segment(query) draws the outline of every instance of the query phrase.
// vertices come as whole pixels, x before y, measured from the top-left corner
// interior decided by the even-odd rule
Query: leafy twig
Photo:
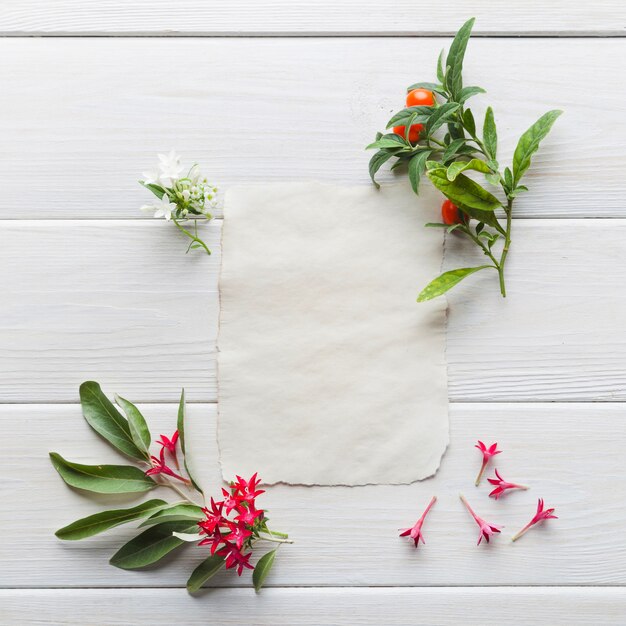
[[[442,50],[437,66],[438,83],[415,83],[408,88],[409,100],[415,101],[415,89],[430,95],[432,106],[408,106],[392,116],[386,128],[393,127],[394,133],[378,134],[368,149],[377,149],[369,164],[370,177],[376,186],[375,176],[382,165],[391,159],[396,159],[393,169],[400,163],[406,162],[413,191],[419,193],[420,178],[425,175],[462,212],[453,230],[471,240],[490,259],[491,264],[449,271],[434,279],[419,295],[418,301],[425,301],[443,294],[464,278],[482,269],[493,268],[498,272],[501,296],[506,297],[505,267],[510,248],[514,199],[528,188],[520,184],[542,139],[547,135],[561,111],[555,110],[547,112],[521,136],[514,153],[512,167],[501,170],[497,158],[497,132],[493,110],[488,106],[483,123],[482,138],[478,134],[473,113],[465,104],[469,98],[485,91],[477,86],[463,86],[462,71],[465,52],[475,18],[471,18],[461,27],[451,44],[444,66]],[[484,175],[487,183],[500,188],[503,201],[464,173],[470,171]],[[505,225],[500,224],[495,212],[504,209]],[[419,130],[418,140],[411,142],[409,137]],[[427,226],[451,226],[449,221],[443,224],[431,224]]]

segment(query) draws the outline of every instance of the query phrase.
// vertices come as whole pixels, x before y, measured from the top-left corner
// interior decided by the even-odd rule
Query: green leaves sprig
[[[387,129],[397,126],[405,126],[404,137],[394,133],[377,133],[375,141],[366,148],[377,150],[369,162],[370,177],[377,188],[376,174],[386,162],[395,159],[391,169],[407,166],[409,179],[414,192],[418,195],[421,178],[425,175],[461,212],[460,224],[426,224],[430,227],[444,227],[450,232],[456,232],[471,240],[489,260],[487,264],[445,272],[430,283],[418,296],[418,302],[426,301],[443,294],[469,275],[488,268],[498,270],[501,295],[506,296],[504,269],[511,242],[512,211],[514,199],[528,189],[519,183],[530,166],[532,157],[562,111],[551,110],[536,121],[520,138],[514,153],[512,165],[501,170],[497,158],[498,139],[494,113],[491,107],[487,108],[482,127],[482,138],[478,133],[474,114],[465,104],[472,97],[486,91],[480,87],[463,85],[462,71],[465,54],[474,22],[474,17],[465,23],[457,33],[444,60],[444,50],[440,54],[437,65],[437,83],[423,82],[412,84],[407,91],[419,88],[431,90],[439,99],[433,106],[412,106],[395,113],[388,122]],[[466,172],[475,172],[484,177],[487,185],[500,188],[500,194],[496,195],[468,176]],[[421,124],[423,129],[417,142],[412,143],[408,140],[411,124]],[[505,217],[504,225],[496,213],[502,209]]]
[[[166,472],[151,475],[159,458],[150,455],[151,436],[147,422],[137,406],[119,396],[115,396],[116,404],[124,411],[125,417],[106,396],[97,382],[89,381],[80,385],[80,398],[84,417],[90,427],[117,451],[133,461],[136,465],[86,465],[69,461],[56,452],[49,453],[52,464],[66,484],[82,491],[101,494],[141,494],[159,487],[169,487],[184,500],[170,503],[162,499],[152,499],[126,509],[110,509],[80,519],[58,530],[55,535],[60,539],[73,541],[88,538],[127,523],[139,522],[140,533],[119,548],[110,560],[110,564],[123,569],[140,569],[161,561],[165,556],[180,549],[188,539],[198,542],[199,522],[205,520],[204,499],[203,492],[189,471],[185,433],[185,397],[183,389],[178,407],[177,424],[178,438],[186,477],[176,474],[179,482],[187,488],[182,489],[172,481]],[[225,558],[219,554],[213,554],[200,563],[190,576],[186,587],[193,594],[225,565]],[[268,518],[264,515],[255,520],[251,536],[246,541],[245,548],[251,548],[254,541],[263,540],[278,543],[290,543],[286,535],[268,530]],[[260,589],[274,562],[276,550],[272,549],[260,559],[253,572],[253,581],[256,591]]]

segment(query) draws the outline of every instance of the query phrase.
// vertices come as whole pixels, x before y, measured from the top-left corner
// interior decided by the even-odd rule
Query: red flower
[[[234,542],[239,550],[241,550],[245,541],[252,535],[252,531],[245,528],[245,526],[231,522],[229,522],[228,525],[230,531],[226,538],[229,542]]]
[[[481,451],[483,455],[483,459],[481,468],[478,474],[475,483],[477,487],[479,484],[485,469],[491,457],[495,456],[497,454],[501,453],[501,451],[497,450],[497,442],[488,447],[481,441],[479,440],[475,447]]]
[[[244,555],[234,544],[226,543],[223,549],[218,552],[217,554],[225,558],[225,567],[228,569],[235,567],[239,576],[242,575],[244,567],[250,569],[255,569],[249,562],[252,553],[250,552]]]
[[[237,482],[233,484],[233,488],[237,491],[239,500],[254,505],[254,501],[257,496],[266,492],[263,490],[257,490],[256,487],[260,481],[257,477],[257,472],[250,479],[249,481],[245,481],[242,477],[236,475]]]
[[[517,489],[526,490],[529,488],[526,486],[508,482],[503,479],[499,474],[497,469],[495,469],[495,473],[497,478],[488,478],[488,482],[493,485],[496,485],[496,489],[492,490],[489,494],[489,496],[498,499],[509,489]]]
[[[161,434],[160,439],[155,442],[163,447],[161,449],[167,449],[172,456],[175,463],[177,469],[180,469],[179,464],[177,457],[177,452],[176,448],[177,442],[179,438],[179,433],[177,429],[173,435],[171,439]]]
[[[234,519],[238,521],[252,526],[257,518],[263,515],[263,510],[257,510],[252,507],[249,508],[241,507],[241,510],[238,509],[239,513]]]
[[[484,538],[488,544],[490,538],[493,534],[501,532],[501,527],[487,523],[487,522],[475,514],[463,495],[459,495],[461,500],[480,528],[480,532],[477,545],[480,545],[483,538]]]
[[[179,433],[177,429],[173,435],[171,439],[161,434],[160,436],[161,440],[155,442],[163,447],[168,449],[168,450],[172,455],[176,455],[176,445],[179,438]]]
[[[182,481],[189,485],[189,481],[184,477],[177,474],[170,468],[166,465],[164,457],[165,449],[163,446],[160,451],[159,458],[152,456],[150,456],[153,467],[144,473],[148,476],[160,474],[165,474]]]
[[[215,528],[215,530],[208,537],[204,539],[199,542],[198,546],[211,545],[210,549],[211,555],[214,555],[217,551],[224,539],[219,528]],[[201,529],[199,534],[203,534]],[[198,523],[201,525],[202,521]]]
[[[548,519],[558,519],[557,516],[553,515],[555,508],[544,509],[544,503],[543,499],[539,499],[536,512],[534,516],[528,524],[512,538],[512,541],[516,541],[518,539],[524,534],[533,526],[538,523]]]
[[[436,496],[433,496],[430,502],[420,518],[412,528],[403,529],[399,536],[401,537],[408,536],[414,541],[416,549],[420,539],[425,545],[425,542],[422,535],[421,528],[426,517],[428,513],[436,501]]]
[[[226,509],[226,514],[230,514],[231,511],[236,508],[240,505],[240,499],[236,493],[232,493],[223,488],[222,489],[222,493],[224,496],[224,500],[223,502]]]
[[[211,497],[211,509],[203,508],[202,510],[207,518],[198,523],[201,528],[201,533],[210,534],[225,521],[222,514],[224,504],[223,500],[217,503]]]

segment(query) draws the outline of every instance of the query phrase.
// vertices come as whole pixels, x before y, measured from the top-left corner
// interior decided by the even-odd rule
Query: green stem
[[[259,535],[258,539],[272,542],[280,544],[286,543],[289,544],[293,544],[294,542],[293,540],[287,539],[280,539],[273,536],[269,537],[264,535]]]
[[[177,220],[173,215],[172,220],[179,230],[182,232],[194,242],[199,244],[205,250],[208,255],[211,255],[211,252],[203,241],[199,238],[184,228]]]
[[[505,240],[498,268],[500,287],[502,297],[506,297],[506,289],[504,277],[504,269],[511,241],[512,209],[513,199],[509,198],[507,202],[507,207],[505,208],[506,216],[506,221]]]

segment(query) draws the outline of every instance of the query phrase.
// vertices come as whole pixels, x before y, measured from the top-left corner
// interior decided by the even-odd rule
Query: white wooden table
[[[622,0],[529,0],[423,3],[407,0],[232,1],[94,0],[4,0],[0,5],[0,167],[2,186],[0,209],[0,392],[2,503],[0,510],[0,623],[5,624],[521,624],[626,624],[626,482],[624,478],[626,443],[626,295],[626,128],[624,105],[626,93],[626,6]],[[272,488],[264,498],[276,527],[291,532],[297,543],[283,550],[262,594],[255,595],[246,577],[218,575],[211,592],[191,599],[182,587],[199,554],[191,548],[165,568],[129,573],[109,567],[106,560],[131,530],[122,528],[77,544],[63,544],[52,536],[55,529],[104,505],[65,487],[47,461],[49,449],[86,463],[120,459],[84,425],[77,402],[79,382],[91,378],[141,404],[157,433],[171,431],[180,387],[185,386],[191,403],[189,428],[197,473],[209,490],[217,489],[215,350],[220,219],[204,229],[215,256],[184,255],[184,242],[164,223],[142,218],[137,208],[147,197],[135,182],[157,153],[172,147],[205,165],[223,189],[237,182],[307,178],[368,184],[366,144],[401,102],[403,88],[412,81],[432,79],[436,57],[452,32],[471,14],[478,18],[465,65],[468,82],[486,87],[499,124],[503,157],[512,153],[515,138],[542,112],[555,106],[566,110],[538,155],[528,181],[531,192],[519,199],[508,276],[509,298],[500,300],[492,275],[475,276],[450,296],[448,347],[452,440],[437,477],[408,487]],[[561,517],[511,546],[503,536],[487,549],[475,548],[475,529],[457,500],[460,489],[472,496],[471,475],[479,460],[473,444],[478,437],[500,442],[502,472],[534,487],[499,503],[481,499],[484,516],[515,531],[542,495]],[[416,552],[396,535],[435,492],[440,498],[428,528],[427,545]],[[445,256],[451,268],[474,254],[450,239]]]

